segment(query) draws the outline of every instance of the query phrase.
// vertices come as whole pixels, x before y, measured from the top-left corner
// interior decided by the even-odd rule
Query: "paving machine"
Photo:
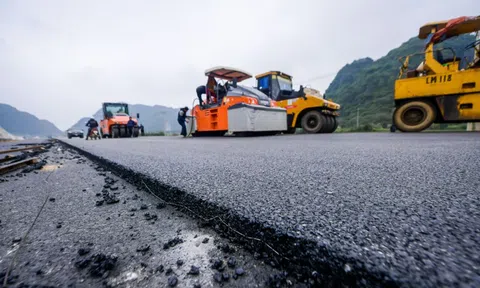
[[[103,138],[109,138],[130,137],[127,125],[130,117],[128,104],[118,102],[120,103],[102,103],[103,118],[100,122],[101,134]],[[139,134],[138,119],[140,116],[137,112],[137,119],[132,117],[132,119],[135,123],[133,130],[133,137],[138,137]]]
[[[276,106],[276,102],[260,91],[248,86],[237,84],[253,76],[245,71],[229,67],[215,67],[204,71],[208,79],[206,87],[206,102],[195,105],[192,110],[190,120],[188,123],[187,132],[195,137],[202,136],[222,136],[227,133],[235,135],[271,135],[278,134],[287,130],[287,113],[286,109]]]
[[[279,71],[270,71],[256,76],[257,84],[256,89],[264,93],[270,98],[276,102],[278,106],[282,107],[287,109],[287,122],[288,128],[287,133],[295,133],[296,128],[301,128],[307,133],[333,133],[338,126],[337,118],[339,114],[340,105],[325,99],[320,92],[314,89],[301,86],[299,91],[294,91],[292,83],[292,76]]]
[[[410,55],[399,58],[402,64],[398,78],[395,83],[395,92],[394,96],[395,108],[393,115],[393,125],[402,132],[419,132],[430,127],[432,123],[455,123],[480,122],[480,38],[478,32],[480,28],[480,16],[473,17],[461,17],[445,21],[428,23],[420,28],[418,37],[425,40],[425,48],[423,52]],[[476,40],[465,47],[465,52],[473,50],[474,55],[473,62],[465,55],[456,55],[454,50],[450,48],[443,48],[437,49],[439,43],[456,36],[474,32],[477,36]],[[409,70],[409,60],[414,56],[425,58],[416,69]],[[445,52],[449,52],[450,57],[446,57]]]

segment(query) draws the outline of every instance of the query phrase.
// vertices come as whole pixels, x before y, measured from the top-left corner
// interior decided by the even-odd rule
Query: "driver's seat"
[[[459,58],[456,58],[456,59],[454,57],[446,58],[443,57],[443,52],[442,54],[441,50],[437,50],[436,53],[436,58],[437,62],[438,62],[443,65],[449,63],[453,62],[455,60],[453,59],[457,60]]]

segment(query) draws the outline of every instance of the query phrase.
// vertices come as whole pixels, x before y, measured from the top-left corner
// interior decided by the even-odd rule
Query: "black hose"
[[[192,122],[190,126],[190,130],[189,133],[185,136],[187,137],[191,135],[193,128],[193,122]],[[198,101],[198,98],[194,98],[193,102],[192,103],[192,107],[191,111],[193,111],[195,106],[194,104],[197,99]],[[189,120],[193,121],[194,119],[194,117],[196,116],[192,116],[192,119]]]

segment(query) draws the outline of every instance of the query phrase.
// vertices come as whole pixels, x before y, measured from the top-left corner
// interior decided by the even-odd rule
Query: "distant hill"
[[[375,126],[383,126],[391,124],[394,105],[393,99],[394,83],[398,75],[400,66],[399,57],[423,51],[424,41],[415,37],[410,39],[397,48],[393,49],[385,56],[375,61],[370,58],[365,58],[357,60],[343,67],[337,74],[335,78],[325,92],[327,98],[331,98],[342,106],[340,119],[342,127],[352,127],[356,126],[356,121],[357,107],[359,110],[359,122],[361,126],[368,124]],[[475,37],[471,35],[464,35],[447,41],[436,47],[450,47],[455,50],[457,57],[463,57],[463,55],[473,55],[472,50],[464,52],[464,47],[471,42],[475,41]],[[419,56],[411,58],[409,67],[413,69],[421,62],[421,58]],[[446,55],[451,56],[451,52],[444,52]]]
[[[153,132],[167,131],[174,132],[180,132],[181,128],[177,122],[177,115],[179,108],[174,108],[157,105],[151,106],[139,104],[130,104],[129,107],[130,114],[135,118],[137,113],[140,113],[140,123],[143,124],[146,133]],[[90,117],[86,117],[81,119],[69,129],[86,129],[85,123],[87,122]],[[99,122],[103,117],[101,108],[94,114],[94,118]]]
[[[18,136],[22,136],[26,138],[37,137],[35,136],[41,137],[56,136],[63,135],[63,132],[59,129],[52,123],[46,120],[41,120],[35,116],[29,113],[17,110],[17,109],[9,105],[0,103],[0,126],[4,129],[9,133]]]

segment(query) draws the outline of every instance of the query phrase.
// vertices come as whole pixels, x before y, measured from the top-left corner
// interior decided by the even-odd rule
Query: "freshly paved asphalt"
[[[208,228],[199,228],[196,221],[170,207],[158,207],[159,200],[144,191],[140,191],[108,171],[99,168],[84,157],[55,145],[39,157],[48,161],[44,169],[22,174],[21,169],[0,177],[0,286],[3,287],[5,274],[9,271],[9,287],[167,287],[171,277],[176,277],[179,287],[199,287],[193,284],[199,284],[203,287],[262,287],[270,280],[269,275],[278,275],[282,272],[267,266],[242,249],[231,243],[227,252],[221,245],[230,243]],[[99,268],[94,269],[94,264],[85,262],[99,252],[109,257],[116,255],[117,260],[109,274],[98,278]],[[120,200],[115,203],[97,205],[106,193]],[[225,281],[219,286],[214,275],[220,271],[229,277],[229,281]],[[210,260],[223,260],[224,266],[213,269]],[[180,243],[165,247],[172,239],[181,239]],[[200,269],[197,274],[190,273],[193,264]],[[87,267],[77,267],[78,261],[82,261]],[[79,255],[80,249],[87,250],[85,255]],[[238,269],[245,273],[234,280],[236,274],[241,273]],[[44,207],[36,220],[37,214],[44,203]],[[20,243],[32,225],[32,229]],[[19,143],[11,142],[10,147]],[[182,260],[184,264],[178,264],[178,260]]]
[[[204,138],[148,137],[133,139],[104,139],[99,141],[63,140],[89,152],[128,167],[199,197],[222,206],[282,233],[315,241],[338,259],[348,259],[342,264],[346,273],[361,267],[372,273],[382,272],[402,286],[428,287],[453,286],[478,287],[480,283],[480,133],[425,133],[415,134],[393,133],[361,134],[300,135],[248,138]]]

